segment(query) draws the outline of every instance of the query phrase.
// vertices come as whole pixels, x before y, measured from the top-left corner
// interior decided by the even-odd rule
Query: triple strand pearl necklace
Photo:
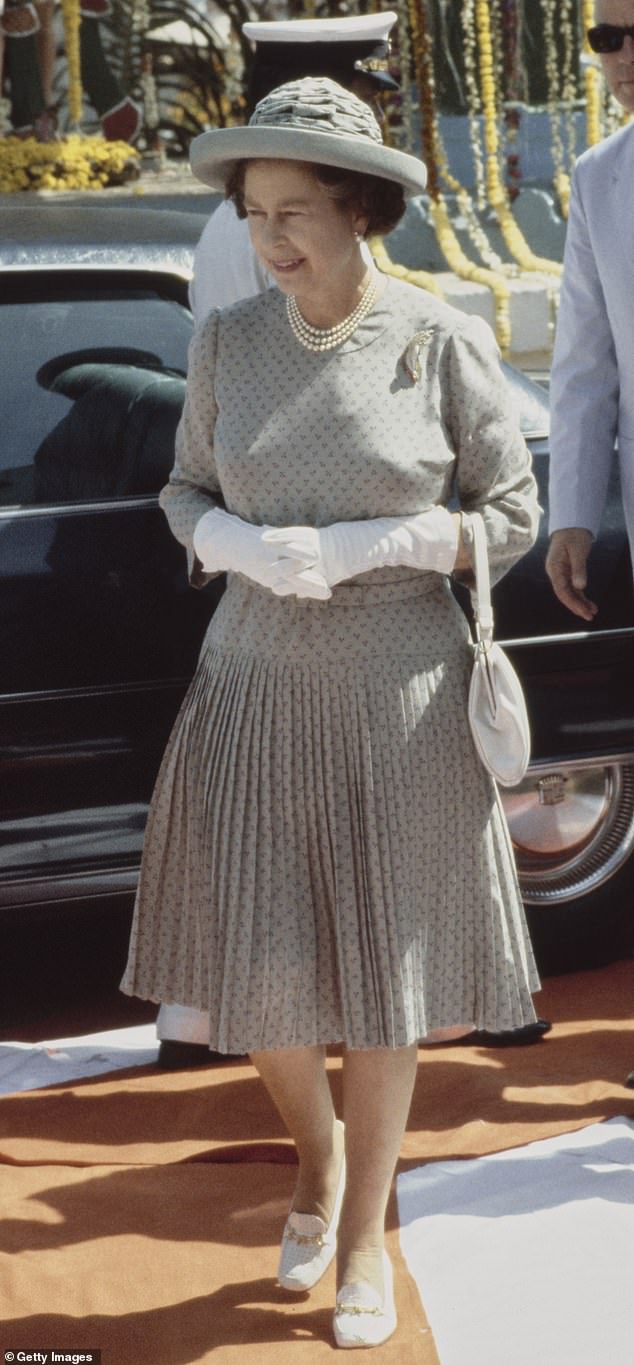
[[[330,328],[316,327],[310,324],[303,318],[294,295],[286,296],[286,308],[288,320],[294,335],[301,345],[312,352],[325,352],[336,348],[348,339],[372,308],[376,299],[378,288],[378,272],[373,271],[369,282],[359,302],[353,312],[341,322]]]

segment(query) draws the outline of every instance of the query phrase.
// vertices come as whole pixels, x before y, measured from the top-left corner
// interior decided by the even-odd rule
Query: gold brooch
[[[413,383],[417,383],[421,380],[422,371],[420,355],[423,346],[428,345],[434,334],[434,329],[430,328],[416,333],[408,344],[401,358],[404,369]]]

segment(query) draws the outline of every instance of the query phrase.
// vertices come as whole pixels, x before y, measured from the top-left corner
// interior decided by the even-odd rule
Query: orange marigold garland
[[[493,294],[495,315],[495,329],[499,345],[503,352],[508,352],[511,342],[510,309],[510,290],[504,278],[492,270],[478,265],[466,256],[451,224],[441,185],[441,173],[447,174],[448,168],[441,144],[436,109],[432,46],[424,0],[410,0],[410,23],[421,114],[423,153],[427,167],[431,217],[440,249],[451,270],[458,276],[487,286]],[[462,189],[458,182],[454,181],[454,188]]]
[[[415,155],[416,141],[414,130],[414,100],[412,94],[412,57],[409,26],[409,18],[407,0],[398,0],[397,9],[397,35],[400,71],[401,76],[399,98],[403,150]]]
[[[497,16],[500,27],[500,54],[501,78],[499,88],[504,90],[503,113],[503,126],[506,142],[506,172],[509,196],[512,201],[519,193],[521,177],[519,150],[520,111],[519,28],[517,0],[498,0]]]
[[[412,55],[408,19],[407,0],[398,0],[397,11],[398,15],[397,34],[401,84],[400,118],[401,140],[406,150],[412,154],[416,154],[416,140],[414,134],[414,116],[415,106],[411,91],[411,77]],[[374,236],[369,243],[372,254],[380,269],[385,273],[406,281],[444,299],[444,294],[434,274],[426,271],[409,269],[401,264],[392,260],[382,237]]]
[[[476,17],[480,66],[480,81],[484,120],[485,162],[488,199],[496,214],[504,240],[514,259],[527,271],[544,271],[554,275],[561,275],[562,264],[534,255],[512,214],[506,191],[501,180],[498,161],[499,143],[498,139],[496,86],[494,68],[494,59],[488,0],[476,0]]]

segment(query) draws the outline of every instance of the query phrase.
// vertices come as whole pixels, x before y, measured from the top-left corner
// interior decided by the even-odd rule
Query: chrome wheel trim
[[[608,882],[627,860],[634,849],[634,765],[607,762],[600,762],[553,765],[536,768],[529,772],[535,783],[551,774],[566,775],[581,771],[603,773],[607,800],[605,814],[598,823],[596,831],[578,851],[567,858],[564,850],[556,865],[546,868],[528,867],[520,849],[516,849],[520,887],[525,904],[547,906],[554,903],[563,903],[589,894]],[[511,806],[513,791],[503,795]],[[512,839],[513,817],[511,813],[509,824]]]

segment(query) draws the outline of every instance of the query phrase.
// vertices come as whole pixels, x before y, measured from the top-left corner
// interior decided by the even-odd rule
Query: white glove
[[[375,568],[390,566],[405,566],[447,574],[454,568],[458,549],[458,531],[455,521],[446,508],[438,506],[409,517],[390,517],[339,523],[317,530],[310,527],[296,527],[267,529],[262,538],[288,555],[292,554],[307,559],[313,554],[312,564],[323,573],[329,587]]]
[[[294,545],[289,547],[267,542],[266,537],[267,528],[250,524],[239,517],[218,508],[211,508],[198,520],[193,535],[194,550],[205,571],[209,573],[232,571],[242,574],[279,596],[292,595],[303,598],[326,600],[332,595],[321,568],[315,566],[314,542],[300,547]]]

